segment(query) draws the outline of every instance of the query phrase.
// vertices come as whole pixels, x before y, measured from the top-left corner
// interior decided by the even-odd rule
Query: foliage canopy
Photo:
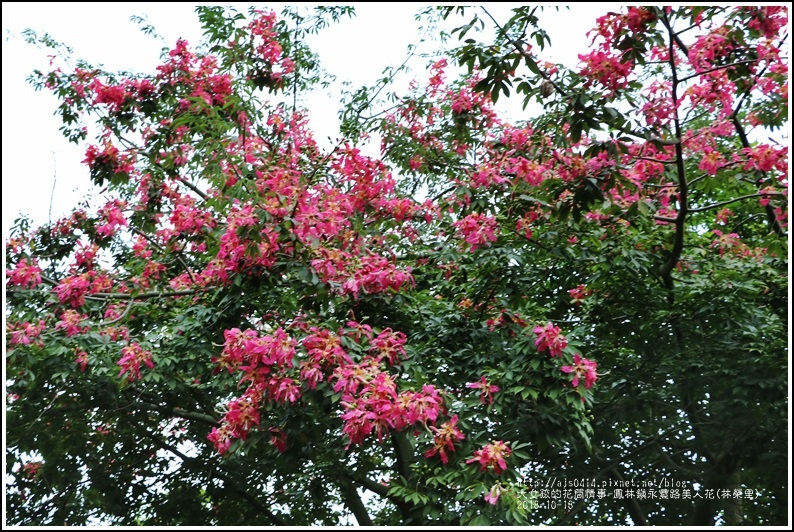
[[[352,517],[361,525],[614,524],[786,524],[787,506],[788,268],[788,146],[774,142],[788,126],[788,11],[781,7],[630,7],[597,19],[592,46],[576,68],[539,61],[532,50],[550,45],[539,8],[518,7],[502,22],[483,9],[437,8],[422,13],[432,23],[458,21],[449,49],[428,64],[429,76],[406,94],[380,98],[384,84],[352,92],[340,108],[343,139],[328,150],[316,143],[296,96],[324,82],[316,55],[304,44],[304,36],[353,13],[351,8],[247,12],[204,6],[196,9],[207,39],[196,48],[179,40],[150,74],[111,73],[84,63],[33,74],[31,82],[58,95],[64,136],[85,146],[90,180],[104,188],[101,202],[41,228],[20,219],[6,245],[6,505],[11,524],[274,525],[335,525]],[[497,115],[493,102],[516,94],[539,112],[518,124]],[[372,137],[381,140],[379,157],[365,156],[362,147]],[[30,32],[29,39],[59,50],[59,44]],[[448,81],[453,60],[468,73]],[[87,125],[96,123],[99,134],[89,141]],[[490,38],[476,29],[496,26]]]

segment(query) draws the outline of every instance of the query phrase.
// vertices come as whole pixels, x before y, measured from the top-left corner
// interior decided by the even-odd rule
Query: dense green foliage
[[[423,13],[436,24],[460,20],[448,50],[428,64],[429,77],[401,96],[375,86],[352,93],[339,111],[345,137],[329,151],[317,145],[296,96],[324,82],[317,57],[303,42],[305,35],[353,13],[346,8],[239,13],[228,8],[198,7],[207,42],[193,49],[180,40],[153,74],[112,74],[80,62],[75,70],[34,73],[31,82],[58,95],[65,136],[81,144],[94,120],[99,134],[85,149],[90,179],[107,190],[98,206],[38,229],[20,220],[7,244],[6,333],[7,522],[18,525],[334,525],[354,520],[362,525],[717,524],[781,525],[788,522],[787,444],[788,336],[788,147],[763,140],[787,130],[787,11],[783,8],[629,8],[597,20],[593,46],[578,69],[538,61],[528,45],[549,46],[539,8],[518,7],[508,21],[495,21],[485,9],[441,8]],[[497,115],[492,102],[517,95],[540,111],[530,121],[513,123]],[[359,149],[371,134],[382,140],[379,158],[366,157]],[[469,71],[459,79],[446,80],[453,61]]]

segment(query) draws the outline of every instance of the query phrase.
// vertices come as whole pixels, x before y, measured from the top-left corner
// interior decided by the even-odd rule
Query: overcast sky
[[[46,92],[36,93],[25,80],[35,68],[46,70],[49,63],[45,53],[24,41],[19,34],[24,28],[32,28],[40,34],[47,33],[74,49],[74,57],[84,59],[93,64],[103,64],[106,69],[152,72],[158,63],[162,43],[141,33],[137,25],[129,20],[132,15],[144,15],[171,47],[180,36],[192,44],[200,42],[201,32],[192,4],[170,3],[25,3],[3,2],[2,7],[3,35],[2,81],[3,173],[3,239],[7,239],[9,226],[21,211],[27,214],[38,224],[48,221],[52,195],[52,221],[66,215],[89,191],[88,169],[79,162],[84,158],[85,146],[70,145],[58,131],[61,124],[53,114],[58,101]],[[386,66],[397,66],[404,61],[408,44],[418,42],[417,25],[413,17],[421,4],[369,4],[356,4],[357,18],[323,30],[315,43],[325,69],[355,86],[372,85]],[[570,11],[546,10],[540,23],[550,34],[553,47],[540,57],[573,66],[588,42],[584,34],[594,26],[596,16],[616,7],[612,4],[578,4]],[[338,101],[319,96],[307,102],[313,126],[320,139],[335,134]],[[425,60],[417,57],[413,65],[417,78],[423,74]],[[489,4],[489,10],[505,13],[511,4]]]

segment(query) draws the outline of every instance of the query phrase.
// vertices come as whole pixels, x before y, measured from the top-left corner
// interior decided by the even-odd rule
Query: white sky
[[[192,4],[170,3],[30,3],[2,2],[3,35],[2,52],[2,128],[3,239],[7,239],[9,226],[21,211],[32,217],[36,225],[47,222],[51,196],[53,221],[67,214],[89,191],[88,169],[79,162],[84,158],[85,144],[78,146],[67,142],[58,130],[62,123],[53,115],[58,101],[46,91],[37,93],[24,79],[35,69],[47,70],[47,54],[21,39],[20,32],[29,27],[40,35],[46,33],[74,49],[73,58],[84,59],[93,64],[103,64],[106,69],[152,72],[159,61],[161,42],[140,32],[138,25],[129,20],[132,15],[146,16],[170,48],[180,36],[192,45],[200,42],[201,32]],[[321,64],[340,81],[348,80],[355,87],[374,84],[386,66],[397,67],[406,59],[408,43],[418,43],[417,25],[414,16],[421,4],[368,3],[355,5],[357,13],[355,18],[322,30],[313,48],[321,57]],[[589,42],[584,34],[594,26],[596,16],[615,8],[615,4],[578,4],[571,11],[548,9],[541,16],[541,25],[550,35],[553,46],[540,56],[573,67]],[[312,124],[319,140],[335,135],[339,97],[319,96],[308,102]],[[505,13],[513,4],[488,4],[488,8],[501,23],[509,18],[496,13]],[[412,64],[416,77],[423,77],[426,60],[416,57]],[[243,12],[247,5],[236,5]]]

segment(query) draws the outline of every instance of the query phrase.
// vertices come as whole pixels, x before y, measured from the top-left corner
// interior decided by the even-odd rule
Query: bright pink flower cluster
[[[689,59],[693,68],[698,71],[704,71],[710,69],[717,62],[728,55],[735,47],[734,43],[729,39],[730,28],[727,26],[722,26],[705,35],[700,36],[689,48]]]
[[[485,375],[482,375],[479,381],[471,383],[466,383],[466,387],[480,390],[479,398],[482,404],[485,404],[487,399],[488,404],[493,404],[493,394],[499,391],[499,387],[488,382]]]
[[[109,170],[113,174],[119,174],[123,173],[130,174],[134,168],[132,157],[128,154],[124,155],[120,154],[119,150],[109,142],[105,141],[104,146],[101,150],[97,145],[89,145],[87,149],[85,158],[82,162],[87,164],[92,171],[94,171],[100,168]]]
[[[453,224],[457,229],[457,236],[472,246],[470,250],[474,251],[479,247],[497,241],[499,230],[498,223],[495,217],[484,215],[480,213],[473,213]]]
[[[247,394],[242,397],[229,402],[226,413],[219,427],[214,427],[208,437],[220,454],[227,454],[233,439],[246,439],[251,429],[260,425],[259,405],[255,397]]]
[[[474,452],[474,457],[467,460],[466,464],[478,462],[482,471],[485,472],[491,467],[496,474],[500,474],[507,469],[505,458],[511,455],[512,451],[503,441],[494,441],[490,444],[487,444],[481,449]]]
[[[119,376],[126,374],[129,381],[140,380],[141,378],[140,368],[142,364],[151,369],[154,368],[151,352],[142,348],[136,341],[122,349],[122,357],[116,364],[122,367]]]
[[[572,384],[574,388],[578,387],[580,379],[584,379],[586,389],[591,388],[597,379],[597,363],[581,357],[579,354],[574,354],[573,365],[562,366],[561,370],[565,373],[574,373]]]
[[[598,82],[608,90],[610,95],[614,95],[618,90],[627,86],[628,82],[628,77],[631,73],[633,68],[633,63],[630,61],[621,61],[619,55],[613,54],[609,54],[603,51],[598,50],[585,54],[579,54],[578,58],[585,64],[579,73],[587,79],[585,87],[591,86],[594,82]]]
[[[79,323],[89,317],[80,313],[73,309],[65,310],[61,315],[61,320],[56,325],[55,329],[65,329],[67,337],[69,337],[87,332],[90,328],[86,326],[81,327]]]
[[[309,335],[304,338],[301,343],[307,351],[309,357],[309,361],[325,369],[342,365],[352,364],[352,360],[342,347],[340,337],[327,329],[320,329],[312,327]]]
[[[300,386],[290,375],[296,350],[297,342],[280,327],[270,334],[260,337],[257,331],[250,329],[243,331],[237,328],[224,331],[225,345],[220,357],[216,357],[211,360],[217,364],[216,372],[226,368],[231,373],[239,371],[243,374],[239,384],[247,383],[248,386],[243,396],[230,402],[226,413],[219,427],[214,428],[208,437],[220,454],[228,452],[233,439],[245,439],[252,428],[259,425],[259,408],[265,399],[280,404],[294,404],[301,396]],[[286,435],[277,435],[274,444],[280,451],[286,444]]]
[[[597,27],[587,34],[589,35],[595,32],[593,43],[600,36],[602,41],[600,46],[603,48],[614,46],[618,43],[619,39],[628,32],[635,33],[644,32],[648,23],[656,19],[656,17],[654,13],[645,9],[636,7],[629,7],[626,14],[620,14],[611,12],[596,19]]]
[[[738,234],[734,233],[724,234],[721,230],[715,229],[711,232],[718,237],[714,240],[713,240],[710,247],[713,248],[718,248],[721,256],[723,256],[726,251],[736,247],[742,247],[743,245]]]
[[[343,251],[322,248],[317,252],[321,257],[312,261],[312,268],[320,275],[320,280],[331,285],[339,292],[357,298],[362,291],[366,294],[382,293],[391,290],[398,291],[407,286],[412,286],[414,282],[410,268],[401,269],[385,257],[372,253],[357,257]]]
[[[89,354],[85,351],[78,351],[75,359],[75,363],[81,368],[81,372],[85,372],[88,366],[89,362]]]
[[[340,417],[345,421],[343,432],[350,440],[348,446],[360,443],[372,432],[376,432],[379,443],[392,430],[399,431],[418,423],[426,424],[433,422],[444,412],[443,399],[433,385],[424,385],[421,391],[408,391],[398,392],[393,378],[389,374],[378,371],[371,379],[362,386],[362,390],[357,394],[344,394],[341,403],[345,411]]]
[[[82,274],[73,276],[65,277],[53,290],[62,304],[68,304],[74,308],[77,308],[85,304],[85,296],[91,288],[90,274]]]
[[[118,227],[128,227],[128,222],[124,216],[122,209],[127,205],[122,201],[117,199],[107,203],[100,210],[100,215],[104,223],[97,226],[97,233],[103,236],[108,237],[112,236],[116,231]]]
[[[378,336],[370,341],[371,351],[375,351],[375,357],[378,361],[385,359],[389,365],[393,365],[399,362],[402,357],[406,354],[404,346],[406,342],[406,337],[404,333],[400,332],[395,332],[390,328],[385,328]]]
[[[522,157],[508,158],[509,165],[507,171],[532,186],[538,186],[549,176],[550,172],[547,166],[536,161],[532,161]]]
[[[768,144],[759,144],[758,146],[743,149],[742,154],[747,157],[747,161],[744,166],[744,170],[758,170],[766,172],[774,170],[779,172],[783,175],[787,175],[788,161],[788,147],[784,145],[775,147]]]
[[[449,420],[443,423],[438,427],[431,427],[431,431],[434,435],[433,446],[425,453],[425,457],[428,458],[438,455],[441,460],[444,464],[448,463],[449,458],[447,452],[454,452],[456,443],[461,440],[465,439],[465,435],[457,428],[458,419],[458,415],[453,415]]]
[[[561,330],[549,322],[544,326],[537,326],[532,330],[537,336],[535,343],[539,351],[548,351],[552,357],[561,357],[567,344],[567,339],[561,334]]]
[[[132,95],[124,86],[118,85],[105,85],[99,78],[94,77],[90,85],[90,89],[95,93],[94,104],[106,104],[112,112],[118,112],[124,104]]]
[[[220,357],[211,359],[218,366],[216,370],[225,369],[231,373],[239,369],[248,370],[253,370],[261,366],[281,368],[291,367],[295,351],[296,341],[287,335],[283,329],[279,328],[270,335],[260,337],[257,331],[250,329],[244,331],[235,328],[224,331],[225,345]]]
[[[736,9],[748,10],[752,12],[754,16],[748,23],[748,27],[761,33],[768,39],[772,39],[778,36],[780,28],[785,27],[788,21],[787,10],[786,6],[756,6],[754,7],[740,7]]]
[[[9,345],[30,345],[35,339],[39,337],[46,327],[44,320],[40,320],[37,325],[27,322],[17,324],[7,323],[6,328],[7,334],[11,336],[8,338]]]
[[[30,261],[27,259],[21,259],[13,270],[7,270],[6,275],[9,279],[9,284],[13,286],[19,286],[27,288],[33,288],[42,283],[41,274],[41,270],[38,264],[38,260],[34,258]]]
[[[170,217],[170,221],[173,225],[175,230],[179,232],[183,232],[189,235],[201,234],[203,231],[212,229],[216,225],[216,221],[213,216],[208,210],[197,208],[194,199],[188,196],[182,196],[177,201]]]
[[[248,26],[251,32],[256,59],[262,59],[267,63],[270,70],[269,74],[278,87],[281,83],[284,75],[294,71],[294,64],[292,59],[283,55],[283,51],[276,39],[277,33],[275,27],[277,20],[275,12],[266,12],[259,10],[255,12],[256,17]]]
[[[712,176],[716,175],[718,171],[725,163],[725,159],[719,151],[712,148],[706,147],[703,152],[704,154],[698,168],[703,171]]]

